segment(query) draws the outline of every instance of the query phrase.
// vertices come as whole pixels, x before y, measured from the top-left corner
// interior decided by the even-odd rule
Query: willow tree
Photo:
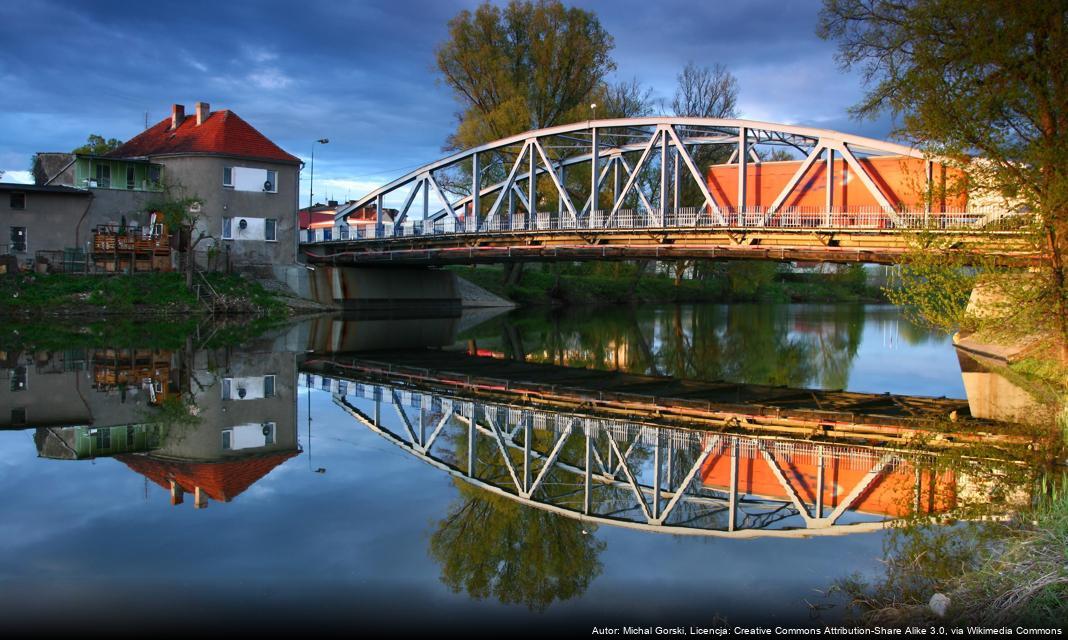
[[[817,34],[839,42],[838,60],[845,69],[861,69],[869,91],[853,111],[856,116],[873,117],[890,111],[898,124],[895,134],[931,155],[955,164],[964,172],[969,189],[997,194],[1033,213],[1030,227],[1043,260],[1039,269],[987,279],[1007,314],[999,320],[1000,328],[1016,334],[1048,333],[1057,336],[1062,360],[1068,357],[1068,290],[1066,286],[1065,255],[1068,245],[1068,0],[1021,0],[1010,3],[999,0],[824,0]],[[948,304],[939,287],[930,287],[941,261],[930,258],[933,245],[904,284],[928,289],[911,298],[922,306],[929,292],[938,299],[927,315],[936,319],[959,314],[967,299],[960,294]]]
[[[437,49],[437,65],[443,80],[453,91],[461,107],[457,129],[449,138],[449,147],[466,148],[532,129],[542,128],[586,117],[589,106],[588,98],[615,67],[610,57],[613,41],[592,12],[566,7],[558,0],[512,1],[503,9],[485,2],[473,12],[464,9],[449,22],[449,39]]]

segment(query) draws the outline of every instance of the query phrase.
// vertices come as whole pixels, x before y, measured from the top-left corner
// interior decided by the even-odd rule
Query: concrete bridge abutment
[[[458,310],[463,302],[457,282],[457,277],[452,271],[424,268],[380,268],[316,265],[309,273],[309,297],[317,302],[347,309],[371,310],[405,308],[409,309]]]

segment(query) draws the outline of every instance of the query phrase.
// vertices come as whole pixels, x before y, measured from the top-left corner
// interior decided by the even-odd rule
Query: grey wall
[[[217,460],[245,457],[252,453],[262,453],[293,450],[297,447],[296,398],[296,354],[290,352],[274,353],[251,350],[242,353],[198,352],[195,357],[192,387],[200,419],[197,424],[172,428],[156,455],[187,460]],[[275,422],[275,440],[273,444],[251,450],[222,450],[222,431],[237,425]],[[275,374],[275,396],[265,398],[223,400],[222,395],[222,379],[227,378],[257,377]]]
[[[196,197],[202,201],[202,223],[198,229],[212,238],[198,245],[198,261],[205,265],[208,249],[214,245],[221,251],[229,250],[234,266],[292,264],[296,258],[297,202],[299,195],[299,165],[267,162],[246,159],[215,156],[175,156],[171,157],[154,157],[153,161],[163,164],[165,179],[171,187],[187,197]],[[277,193],[236,191],[223,186],[224,167],[246,167],[278,171]],[[243,216],[255,218],[273,218],[277,220],[277,241],[241,240],[222,240],[222,217],[239,219]]]
[[[159,192],[131,191],[120,189],[112,189],[94,188],[89,191],[94,195],[88,218],[78,231],[82,249],[89,249],[92,241],[92,229],[101,224],[120,224],[124,216],[128,224],[135,221],[142,226],[147,225],[149,216],[144,210],[151,201],[160,201],[165,195]]]
[[[17,254],[21,263],[32,258],[37,250],[60,250],[64,248],[78,246],[76,228],[81,217],[90,201],[89,194],[64,194],[26,191],[26,209],[10,209],[10,192],[0,190],[0,244],[8,245],[10,241],[11,226],[25,227],[27,231],[27,251]]]
[[[134,385],[129,386],[124,394],[117,389],[104,390],[94,389],[94,374],[92,369],[84,367],[84,355],[76,367],[74,362],[67,362],[65,352],[40,352],[36,354],[21,354],[6,362],[0,370],[0,427],[20,426],[11,423],[12,410],[25,409],[26,421],[25,426],[39,427],[88,425],[109,426],[142,422],[151,411],[147,393]],[[27,384],[24,390],[13,390],[11,382],[17,367],[25,367]]]

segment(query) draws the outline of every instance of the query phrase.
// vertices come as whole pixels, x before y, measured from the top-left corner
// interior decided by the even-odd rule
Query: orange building
[[[949,472],[938,472],[916,467],[911,462],[900,462],[887,467],[847,509],[899,518],[913,513],[917,500],[916,490],[919,484],[920,513],[940,513],[952,508],[956,501],[954,475]],[[863,450],[825,446],[823,504],[828,510],[837,507],[863,481],[865,476],[878,463],[878,457],[869,455]],[[768,462],[759,452],[753,451],[748,455],[740,451],[738,462],[738,493],[778,500],[790,500],[788,493]],[[818,489],[818,457],[813,448],[806,448],[791,455],[773,454],[784,477],[803,503],[815,505]],[[724,447],[706,460],[701,471],[703,485],[719,490],[729,490],[731,469],[730,450]]]
[[[926,194],[925,159],[902,156],[883,156],[857,159],[859,163],[889,202],[897,207],[918,208],[925,206]],[[804,162],[798,160],[746,164],[746,207],[770,208]],[[880,209],[879,202],[849,164],[839,156],[833,163],[832,209],[836,211],[852,211]],[[827,161],[820,158],[811,165],[781,205],[780,210],[796,207],[803,210],[820,211],[826,209],[827,187]],[[720,207],[729,210],[737,210],[738,164],[722,164],[708,167],[707,184],[711,195]],[[965,196],[946,199],[944,195],[932,203],[932,211],[937,212],[963,208],[967,203]],[[948,172],[956,171],[938,163],[932,163],[932,174],[935,185],[934,193],[944,192]]]

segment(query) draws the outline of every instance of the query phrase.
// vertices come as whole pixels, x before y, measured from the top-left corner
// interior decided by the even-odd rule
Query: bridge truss
[[[749,538],[765,536],[786,537],[841,534],[877,530],[887,526],[886,514],[856,511],[866,496],[891,475],[904,476],[912,494],[903,497],[915,511],[926,511],[934,501],[929,476],[919,470],[931,462],[930,456],[869,447],[706,432],[650,426],[625,421],[534,410],[520,406],[474,401],[399,387],[303,374],[305,386],[330,392],[336,404],[365,427],[416,458],[490,494],[588,523],[675,534]],[[771,471],[775,486],[762,492],[744,491],[739,470],[756,459]],[[830,485],[831,468],[836,464],[855,469],[857,480],[848,486]],[[717,461],[729,471],[722,485],[705,477],[711,464]],[[807,464],[817,471],[811,480],[796,475],[797,466]],[[824,504],[830,494],[834,504]]]
[[[337,210],[334,229],[313,231],[304,241],[437,233],[488,233],[493,231],[662,228],[682,227],[911,229],[919,227],[971,228],[1008,214],[1004,209],[964,210],[950,214],[931,212],[932,162],[912,147],[823,129],[752,121],[661,117],[591,121],[534,130],[451,155],[413,171]],[[893,156],[923,160],[928,197],[924,206],[908,208],[894,201],[866,157]],[[799,167],[769,206],[749,204],[748,167],[778,148],[800,158]],[[737,186],[731,203],[712,194],[695,154],[706,149],[719,150],[718,158],[737,165]],[[835,157],[844,160],[848,172],[862,183],[877,206],[850,207],[834,202]],[[816,208],[787,205],[817,162],[826,162],[826,203]],[[377,222],[351,231],[344,222],[348,216],[373,205]],[[382,214],[391,202],[399,207],[393,220]],[[422,219],[414,218],[421,199]]]

